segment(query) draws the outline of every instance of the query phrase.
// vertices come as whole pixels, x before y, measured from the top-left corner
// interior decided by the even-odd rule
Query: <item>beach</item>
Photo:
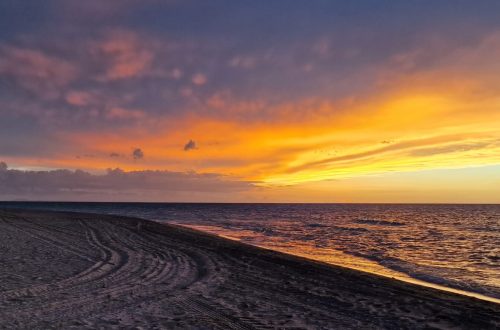
[[[0,328],[36,328],[93,329],[97,328],[166,329],[178,328],[211,329],[266,329],[283,328],[306,329],[430,329],[494,329],[500,327],[500,305],[461,295],[420,286],[351,269],[331,265],[244,244],[187,228],[127,217],[65,212],[14,210],[0,209]]]

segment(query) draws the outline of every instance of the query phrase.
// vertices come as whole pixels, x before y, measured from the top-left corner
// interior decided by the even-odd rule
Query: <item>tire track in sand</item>
[[[176,249],[171,250],[159,241],[151,238],[144,240],[141,236],[131,232],[126,233],[118,226],[99,223],[99,230],[93,227],[93,222],[81,222],[88,245],[100,254],[101,260],[77,275],[53,284],[40,285],[20,290],[0,293],[0,301],[9,297],[34,296],[29,307],[15,307],[15,314],[8,310],[1,311],[0,318],[5,322],[28,327],[41,319],[50,322],[71,318],[95,311],[95,305],[106,305],[111,300],[118,301],[124,296],[137,298],[169,292],[184,288],[189,288],[200,279],[200,269],[206,269],[206,261],[199,257],[195,258]],[[74,252],[72,248],[66,245],[65,241],[46,236],[43,226],[38,224],[34,226],[18,226],[17,229],[34,238],[62,249]],[[155,287],[155,285],[163,282],[163,286]]]

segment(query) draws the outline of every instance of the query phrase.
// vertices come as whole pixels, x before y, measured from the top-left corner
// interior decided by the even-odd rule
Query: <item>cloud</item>
[[[477,150],[484,149],[491,146],[491,147],[500,146],[500,140],[494,141],[484,141],[472,143],[460,143],[441,146],[429,148],[422,148],[414,150],[411,153],[412,156],[419,157],[431,156],[435,155],[451,153],[472,151]]]
[[[254,68],[254,67],[256,63],[256,59],[250,56],[235,56],[229,61],[228,65],[231,67],[235,68],[250,69]]]
[[[0,76],[8,77],[15,82],[18,87],[31,92],[43,99],[56,99],[60,94],[60,89],[66,86],[77,77],[77,68],[65,59],[50,55],[41,50],[12,46],[4,46],[0,45]]]
[[[330,157],[302,164],[298,166],[291,167],[287,169],[287,173],[295,173],[312,169],[329,169],[344,168],[355,167],[356,164],[361,165],[368,160],[373,163],[377,159],[383,156],[390,159],[389,153],[395,154],[394,159],[404,159],[406,157],[397,156],[398,153],[405,152],[415,157],[424,157],[434,155],[438,155],[456,152],[465,152],[475,150],[484,149],[491,146],[492,151],[499,147],[498,140],[487,139],[484,141],[480,141],[465,143],[453,143],[468,138],[485,139],[484,134],[469,135],[463,134],[458,134],[430,137],[404,141],[385,145],[384,147],[380,147],[361,152],[345,154],[340,156]],[[406,158],[409,162],[418,158]],[[403,162],[399,169],[403,169]]]
[[[171,71],[170,76],[170,77],[177,80],[181,78],[183,76],[183,72],[179,68],[175,68]]]
[[[196,142],[192,140],[189,140],[188,143],[186,143],[184,147],[184,151],[187,151],[197,149]]]
[[[93,174],[79,170],[72,171],[67,169],[44,171],[27,171],[12,169],[8,169],[4,162],[0,162],[0,198],[6,199],[55,200],[89,200],[102,201],[106,200],[157,201],[164,201],[182,199],[190,194],[194,196],[204,196],[208,198],[220,198],[227,194],[249,190],[253,188],[253,182],[239,181],[217,174],[209,173],[204,174],[193,172],[149,171],[124,171],[118,168],[114,169],[108,169],[105,174]]]
[[[321,1],[271,6],[265,3],[253,6],[238,4],[226,6],[228,15],[219,15],[216,6],[185,4],[181,1],[167,6],[164,1],[148,0],[98,1],[55,0],[51,1],[28,1],[24,6],[0,5],[0,41],[0,156],[10,163],[22,166],[101,168],[120,165],[129,169],[169,168],[236,173],[247,178],[264,181],[279,178],[286,183],[392,170],[431,168],[498,161],[497,145],[491,145],[471,150],[468,146],[448,147],[454,141],[418,141],[414,146],[399,143],[439,136],[486,131],[498,138],[500,62],[499,11],[476,3],[467,5],[459,12],[450,9],[451,3],[434,6],[431,11],[409,1],[381,11],[364,2],[355,5]],[[129,146],[147,148],[147,158],[137,162]],[[195,141],[184,141],[187,136],[204,142],[201,151],[185,153],[196,148]],[[437,95],[443,102],[420,102],[417,98]],[[313,152],[333,145],[339,153]],[[75,160],[76,153],[97,155]],[[26,11],[32,13],[33,19],[23,20]],[[109,157],[112,152],[120,153],[120,158]],[[219,146],[210,145],[211,141],[221,141]]]
[[[206,84],[207,80],[207,78],[204,74],[198,73],[194,75],[193,74],[192,81],[195,85],[201,85],[199,86]]]
[[[142,159],[144,158],[144,153],[141,148],[137,148],[133,150],[132,155],[135,160]]]
[[[132,110],[119,107],[113,107],[106,111],[106,118],[109,119],[127,120],[134,119],[139,119],[144,117],[145,115],[142,111],[138,110]]]
[[[69,104],[76,106],[85,106],[91,103],[92,99],[92,95],[90,93],[83,91],[71,91],[66,94],[65,99]]]
[[[107,61],[107,69],[103,78],[109,80],[115,80],[139,77],[149,72],[155,54],[142,42],[137,34],[129,31],[118,30],[112,32],[103,40],[95,44],[95,50],[99,56],[103,56]]]

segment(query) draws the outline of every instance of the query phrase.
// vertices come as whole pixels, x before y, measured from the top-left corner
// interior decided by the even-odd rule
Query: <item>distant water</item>
[[[143,203],[59,203],[3,202],[0,207],[29,208],[74,211],[135,216],[147,219],[185,225],[243,241],[247,243],[390,276],[404,276],[471,292],[479,293],[500,299],[500,205],[438,205],[364,204],[211,204]]]

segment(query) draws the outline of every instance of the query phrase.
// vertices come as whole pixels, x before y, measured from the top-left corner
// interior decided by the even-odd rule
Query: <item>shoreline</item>
[[[500,326],[500,305],[495,303],[392,279],[373,274],[257,247],[184,227],[136,218],[85,213],[0,209],[1,242],[0,259],[12,273],[0,274],[4,280],[0,286],[0,325],[13,328],[59,324],[81,328],[116,326],[159,325],[174,327],[197,327],[202,321],[210,328],[247,328],[280,327],[343,328],[376,327],[495,328]]]
[[[310,260],[321,262],[338,267],[354,270],[403,282],[434,289],[461,295],[498,304],[500,304],[500,298],[493,297],[480,293],[472,291],[468,291],[431,282],[412,277],[410,275],[387,268],[385,269],[394,274],[386,274],[361,268],[357,268],[353,266],[347,266],[340,263],[331,262],[318,258],[313,255],[309,255],[297,253],[294,251],[279,250],[270,246],[249,244],[236,237],[232,237],[228,234],[220,234],[207,230],[203,230],[208,226],[200,225],[184,225],[180,223],[174,223],[174,224],[166,222],[169,225],[179,226],[195,230],[199,232],[208,233],[218,237],[238,242],[245,245],[257,247],[290,255],[301,257]],[[165,223],[161,221],[156,221],[159,223]],[[343,253],[342,251],[338,251],[336,252]],[[383,265],[379,267],[385,268]],[[218,226],[213,228],[218,229]]]
[[[351,262],[346,263],[331,261],[332,258],[326,258],[322,259],[313,254],[305,254],[288,249],[279,249],[270,245],[255,245],[245,242],[236,236],[222,232],[220,227],[213,227],[211,231],[211,226],[201,224],[197,225],[185,224],[171,220],[164,220],[139,218],[148,221],[153,221],[163,224],[180,226],[197,230],[201,232],[213,234],[217,237],[225,238],[239,242],[243,244],[262,248],[302,257],[308,259],[326,263],[327,264],[365,272],[379,276],[396,279],[404,282],[471,297],[500,304],[500,297],[495,297],[490,295],[485,291],[476,291],[468,290],[458,287],[454,287],[411,276],[406,273],[388,268],[369,259],[350,255],[340,250],[333,250],[341,255],[349,255],[350,258],[355,258],[362,262],[367,262],[376,265],[376,267],[357,267]],[[33,208],[11,207],[18,203],[20,207],[26,203],[35,204],[39,203],[43,204],[48,202],[36,201],[13,201],[9,202],[0,202],[0,211],[2,208],[14,210],[28,210],[44,212],[57,212],[83,214],[108,215],[122,217],[140,218],[133,215],[130,216],[117,213],[102,213],[90,211],[54,210]],[[328,204],[377,204],[400,205],[411,205],[415,204],[422,205],[448,205],[442,203],[325,203]],[[138,202],[134,204],[242,204],[246,203],[192,203],[188,202],[180,203],[174,202],[170,203],[158,202]],[[256,203],[259,204],[326,204],[324,203]],[[60,204],[72,204],[81,202],[53,202]],[[90,202],[93,204],[110,204],[109,202]],[[127,202],[114,202],[112,204],[131,204]],[[498,205],[496,204],[465,204],[468,205]],[[11,204],[6,208],[2,204]],[[451,203],[450,205],[464,205]]]

